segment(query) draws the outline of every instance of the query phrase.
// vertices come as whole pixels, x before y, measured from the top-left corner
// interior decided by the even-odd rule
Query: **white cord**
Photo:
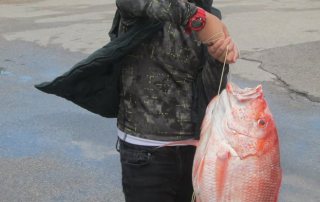
[[[227,46],[225,57],[223,66],[220,80],[218,92],[218,96],[219,96],[221,92],[220,93],[223,78],[226,64],[227,57],[229,48],[229,46]]]

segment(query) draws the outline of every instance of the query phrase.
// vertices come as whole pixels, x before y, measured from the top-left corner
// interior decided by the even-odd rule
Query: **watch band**
[[[189,20],[187,24],[186,31],[187,33],[191,33],[191,31],[199,31],[203,29],[206,23],[206,11],[203,9],[198,7],[197,10],[197,11]]]

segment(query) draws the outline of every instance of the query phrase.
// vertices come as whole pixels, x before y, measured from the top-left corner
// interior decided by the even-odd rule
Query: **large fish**
[[[194,195],[197,202],[273,202],[277,201],[282,177],[280,163],[279,143],[276,126],[264,98],[261,85],[255,88],[250,88],[242,89],[233,84],[228,83],[226,88],[220,95],[215,97],[208,105],[202,126],[200,139],[195,155],[193,169],[193,176]]]

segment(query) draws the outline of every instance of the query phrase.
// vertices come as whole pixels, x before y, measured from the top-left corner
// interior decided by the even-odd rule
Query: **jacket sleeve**
[[[181,0],[116,0],[116,4],[123,18],[139,18],[137,17],[148,18],[162,22],[169,21],[181,25],[186,25],[189,18],[196,13],[196,9],[197,7],[193,4],[188,2],[184,2]]]

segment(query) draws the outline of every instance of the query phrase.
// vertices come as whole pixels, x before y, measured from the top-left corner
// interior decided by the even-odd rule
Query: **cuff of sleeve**
[[[188,23],[190,18],[191,18],[197,13],[198,7],[193,4],[189,3],[186,3],[186,9],[187,7],[186,11],[187,10],[186,12],[185,19],[182,24],[183,27],[185,27],[185,31],[190,34],[192,30],[190,29],[189,31],[188,27]]]

